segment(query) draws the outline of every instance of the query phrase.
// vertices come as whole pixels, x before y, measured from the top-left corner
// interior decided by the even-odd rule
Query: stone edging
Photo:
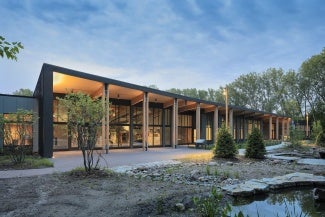
[[[247,181],[243,183],[232,185],[228,185],[221,188],[225,191],[230,195],[235,196],[250,196],[261,193],[267,193],[273,190],[301,186],[325,186],[325,176],[317,176],[312,174],[304,173],[300,173],[296,172],[298,173],[293,173],[285,175],[272,178],[254,179]]]

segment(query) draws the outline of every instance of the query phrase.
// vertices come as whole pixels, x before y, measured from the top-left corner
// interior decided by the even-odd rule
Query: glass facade
[[[133,148],[142,147],[143,143],[143,106],[141,102],[135,105],[131,106],[131,101],[127,100],[110,99],[109,134],[109,143],[111,148]],[[156,103],[150,103],[148,114],[148,132],[147,139],[149,147],[166,146],[171,146],[172,112],[171,108],[164,109],[162,104]],[[78,148],[76,140],[70,132],[67,125],[67,116],[66,112],[58,100],[54,99],[53,104],[53,146],[54,150],[69,150]],[[183,145],[192,144],[196,139],[195,112],[186,112],[178,115],[178,144]],[[241,116],[234,117],[233,130],[234,139],[238,141],[244,140],[252,130],[253,125],[261,129],[261,120],[246,119]],[[213,130],[214,122],[214,114],[212,112],[201,115],[201,137],[212,142],[214,134]],[[98,132],[97,148],[102,148],[102,140],[101,127]],[[219,114],[219,128],[224,122],[224,116]],[[274,134],[274,128],[271,133]]]

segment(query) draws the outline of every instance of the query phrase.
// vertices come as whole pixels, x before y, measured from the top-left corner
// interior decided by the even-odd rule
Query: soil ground
[[[96,176],[80,177],[66,173],[10,179],[0,179],[0,216],[101,216],[198,216],[192,201],[192,197],[198,197],[209,194],[213,185],[218,188],[230,182],[241,182],[254,178],[271,177],[296,172],[305,172],[325,176],[324,166],[310,165],[300,165],[292,161],[272,160],[268,159],[262,160],[252,160],[241,157],[232,160],[224,159],[211,159],[211,154],[189,159],[184,159],[181,164],[150,168],[144,168],[124,174],[115,173],[111,172],[108,176]],[[182,211],[176,210],[175,203],[183,203],[186,209]],[[224,195],[225,200],[231,201],[231,197]]]

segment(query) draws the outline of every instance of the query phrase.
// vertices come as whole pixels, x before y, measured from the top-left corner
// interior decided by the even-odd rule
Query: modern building
[[[41,71],[34,93],[34,97],[22,97],[7,95],[0,95],[0,113],[5,114],[15,112],[18,108],[33,109],[39,116],[38,123],[33,125],[33,150],[39,152],[41,156],[52,157],[54,150],[70,150],[77,149],[77,145],[69,134],[65,112],[57,99],[72,91],[76,92],[80,91],[101,99],[104,106],[107,101],[110,105],[106,110],[97,144],[97,148],[142,148],[146,150],[151,147],[167,146],[174,147],[181,145],[193,144],[197,139],[204,139],[211,143],[215,142],[217,129],[226,121],[226,114],[228,114],[229,126],[231,133],[236,141],[245,141],[253,126],[259,127],[265,139],[278,140],[288,136],[290,118],[270,113],[208,101],[198,99],[111,79],[48,64],[44,64]]]

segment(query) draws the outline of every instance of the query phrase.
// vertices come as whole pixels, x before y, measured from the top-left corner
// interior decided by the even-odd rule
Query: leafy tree
[[[97,99],[92,99],[90,96],[80,92],[76,93],[71,93],[67,94],[64,98],[58,98],[60,102],[67,111],[68,121],[68,127],[71,131],[72,135],[75,137],[78,144],[78,148],[81,149],[83,156],[83,161],[85,170],[89,175],[97,166],[98,161],[94,166],[94,159],[93,154],[97,139],[97,132],[101,126],[101,122],[104,115],[104,109],[101,101]]]
[[[150,88],[159,90],[158,86],[154,84],[152,84],[148,86]]]
[[[303,62],[301,66],[299,71],[300,79],[299,88],[301,93],[308,103],[311,109],[311,114],[314,120],[320,120],[323,130],[325,129],[325,114],[324,116],[325,110],[325,47],[320,54],[315,55]]]
[[[23,163],[25,159],[26,153],[30,150],[31,146],[28,146],[28,140],[32,139],[32,126],[34,122],[35,122],[37,118],[35,114],[32,111],[20,109],[15,113],[13,113],[4,115],[0,115],[0,129],[0,137],[3,141],[6,148],[8,148],[8,152],[12,161],[15,163]]]
[[[216,144],[214,150],[214,155],[217,157],[228,158],[232,158],[237,154],[237,150],[232,136],[229,132],[229,130],[223,125],[220,129],[219,127]]]
[[[198,93],[199,99],[206,100],[207,100],[208,96],[208,92],[205,90],[198,90]]]
[[[257,96],[261,91],[261,79],[260,77],[257,73],[253,72],[245,75],[242,75],[233,82],[232,83],[228,85],[229,96],[229,100],[230,104],[241,106],[244,106],[248,108],[255,109],[261,109],[262,106],[260,104],[261,99]]]
[[[20,50],[24,48],[21,42],[11,42],[6,41],[4,37],[0,36],[0,56],[3,58],[5,55],[8,59],[17,60],[17,54],[18,54]]]
[[[247,143],[248,143],[245,154],[245,156],[249,158],[253,158],[262,159],[266,153],[265,145],[263,139],[263,137],[259,129],[255,127],[252,130],[251,134],[248,137]]]
[[[180,89],[176,88],[172,88],[165,91],[169,92],[182,95],[183,93],[184,92]]]
[[[33,96],[33,91],[31,91],[31,90],[27,88],[28,89],[21,88],[20,89],[13,92],[13,95],[28,96]]]

